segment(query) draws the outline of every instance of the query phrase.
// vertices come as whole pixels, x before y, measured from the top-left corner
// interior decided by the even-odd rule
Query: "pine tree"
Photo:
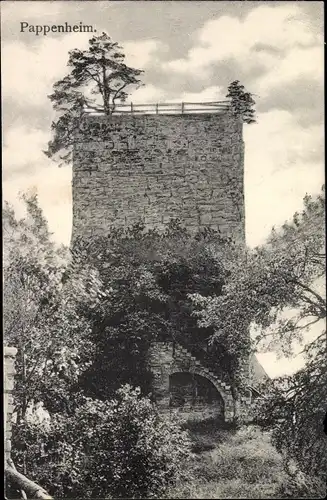
[[[70,73],[53,85],[53,93],[48,96],[58,117],[52,124],[53,138],[48,145],[48,150],[44,153],[51,158],[58,158],[64,163],[71,163],[71,150],[74,134],[78,129],[85,107],[103,112],[110,117],[115,111],[117,101],[124,102],[128,96],[128,89],[142,85],[139,77],[144,71],[127,66],[124,61],[125,57],[120,46],[109,37],[105,32],[89,40],[89,48],[83,51],[76,49],[69,51],[68,65],[71,69]]]

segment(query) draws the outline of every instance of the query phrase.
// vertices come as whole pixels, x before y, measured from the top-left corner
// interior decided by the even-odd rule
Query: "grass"
[[[239,429],[225,428],[211,420],[206,422],[196,423],[189,422],[185,427],[189,429],[193,443],[193,455],[189,462],[183,465],[186,472],[184,479],[176,486],[167,492],[166,498],[203,499],[241,499],[296,498],[324,498],[324,493],[313,485],[308,486],[306,482],[298,484],[288,476],[283,467],[283,458],[270,443],[270,437],[268,433],[264,433],[256,426],[246,426]]]

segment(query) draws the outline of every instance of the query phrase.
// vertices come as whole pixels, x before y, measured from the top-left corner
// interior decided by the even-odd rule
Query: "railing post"
[[[133,115],[133,104],[131,101],[131,112]]]
[[[156,107],[156,114],[160,113],[159,112],[159,105],[157,102]]]
[[[181,103],[182,110],[182,114],[184,114],[184,102]]]

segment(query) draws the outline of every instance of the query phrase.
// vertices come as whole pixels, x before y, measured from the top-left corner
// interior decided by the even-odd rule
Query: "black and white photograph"
[[[327,372],[324,135],[324,5],[323,1],[115,0],[1,0],[3,336],[4,499],[34,499],[327,499]]]

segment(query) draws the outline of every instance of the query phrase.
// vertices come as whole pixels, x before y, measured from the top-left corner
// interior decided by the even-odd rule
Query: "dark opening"
[[[200,405],[214,405],[223,408],[224,403],[220,394],[211,381],[201,376],[195,374],[179,372],[171,375],[170,378],[170,407],[192,407]]]

